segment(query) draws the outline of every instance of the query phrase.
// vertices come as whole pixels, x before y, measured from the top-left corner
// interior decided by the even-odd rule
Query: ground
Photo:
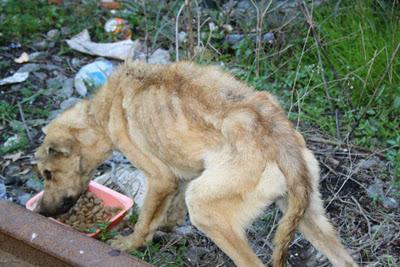
[[[342,48],[329,47],[325,52],[330,54],[331,66],[325,59],[322,65],[307,52],[306,45],[309,35],[300,30],[305,24],[300,21],[291,30],[275,26],[287,22],[277,21],[271,15],[266,31],[273,33],[274,40],[266,38],[260,61],[254,55],[256,27],[244,14],[253,8],[251,1],[240,1],[235,5],[202,6],[201,20],[203,24],[201,39],[203,47],[194,59],[201,64],[219,64],[239,78],[261,90],[268,90],[276,94],[293,122],[305,136],[309,147],[314,151],[321,165],[321,192],[330,218],[338,230],[344,244],[362,266],[398,266],[400,257],[400,195],[397,169],[399,140],[397,111],[383,99],[394,99],[394,105],[398,95],[383,95],[391,88],[399,88],[398,70],[399,62],[391,64],[391,58],[397,56],[396,43],[400,43],[400,38],[393,39],[394,45],[384,60],[385,64],[376,77],[371,77],[377,67],[364,63],[368,72],[363,74],[352,70],[343,74],[335,59],[346,60],[337,52],[345,53]],[[0,86],[0,182],[6,185],[6,198],[22,205],[34,194],[43,188],[42,182],[35,172],[35,160],[32,154],[44,138],[41,128],[64,109],[82,97],[74,89],[73,79],[81,67],[99,58],[70,50],[64,41],[88,26],[95,41],[112,41],[112,37],[106,35],[102,27],[105,21],[112,16],[110,12],[89,3],[81,6],[52,6],[40,0],[40,12],[35,5],[26,7],[25,19],[32,21],[29,28],[23,18],[12,25],[13,17],[18,16],[18,0],[11,4],[1,4],[3,26],[0,36],[0,79],[9,76],[21,69],[30,73],[28,79],[22,83]],[[158,231],[154,240],[147,247],[131,254],[160,266],[233,266],[232,262],[205,236],[187,221],[173,233]],[[161,47],[175,55],[175,17],[181,5],[179,1],[165,3],[159,7],[150,1],[147,7],[137,2],[126,6],[127,13],[123,16],[131,23],[133,37],[148,43],[149,53]],[[256,253],[267,265],[272,252],[272,239],[280,214],[276,207],[269,207],[248,231],[248,237]],[[290,249],[289,261],[291,266],[330,266],[325,258],[311,247],[300,235],[297,235]],[[191,45],[187,20],[189,15],[185,8],[181,18],[182,42],[180,49],[180,58],[187,58],[197,51]],[[372,99],[371,103],[361,101],[356,96],[346,96],[352,86],[365,89],[363,98]],[[122,234],[131,233],[136,217],[135,213],[117,230]],[[352,83],[352,77],[372,84],[377,88],[384,85],[386,92],[367,91],[367,84]],[[23,53],[35,54],[27,63],[19,64],[13,61]],[[233,33],[249,33],[250,38],[237,41],[227,25],[233,28]],[[76,22],[64,12],[78,7],[80,11],[76,13]],[[112,166],[106,162],[98,170],[96,176],[108,171]],[[104,241],[113,236],[112,232],[104,231],[100,237]],[[378,50],[374,50],[373,62],[378,62]],[[46,16],[45,20],[35,21],[38,16]],[[335,71],[344,82],[339,84]],[[330,28],[325,28],[325,34],[329,35]],[[7,27],[15,27],[11,32]],[[324,53],[324,45],[319,52]],[[327,97],[325,87],[329,89]]]

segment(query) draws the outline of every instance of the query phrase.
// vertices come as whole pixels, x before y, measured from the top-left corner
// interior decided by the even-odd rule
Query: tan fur
[[[127,237],[119,237],[112,242],[113,247],[126,250],[138,248],[152,238],[154,231],[162,224],[172,227],[185,216],[183,212],[174,217],[170,207],[182,206],[184,198],[192,223],[207,234],[238,266],[262,266],[261,262],[250,248],[244,231],[266,206],[277,201],[284,213],[275,237],[274,266],[284,266],[288,247],[294,233],[298,226],[307,238],[330,259],[335,266],[357,266],[336,238],[334,231],[325,216],[318,190],[318,165],[312,153],[306,149],[303,137],[294,130],[275,98],[266,92],[257,92],[215,67],[202,67],[189,63],[177,63],[166,66],[150,65],[138,62],[129,62],[120,67],[90,101],[83,101],[61,115],[47,126],[47,134],[43,144],[37,152],[39,170],[45,176],[53,175],[45,183],[45,194],[37,210],[46,214],[54,214],[65,210],[70,203],[65,200],[75,200],[85,189],[94,169],[107,158],[112,150],[119,150],[138,168],[147,176],[148,190],[134,233]],[[187,189],[180,187],[182,183],[188,183]]]

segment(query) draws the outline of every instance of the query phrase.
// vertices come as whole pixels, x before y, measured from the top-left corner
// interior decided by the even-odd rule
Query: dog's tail
[[[296,139],[296,132],[295,136],[285,137],[285,139],[280,142],[281,146],[278,153],[278,162],[280,167],[287,179],[287,209],[283,217],[280,221],[274,240],[275,247],[272,259],[274,267],[284,267],[289,245],[292,239],[300,221],[309,205],[309,201],[312,190],[310,175],[298,143]]]

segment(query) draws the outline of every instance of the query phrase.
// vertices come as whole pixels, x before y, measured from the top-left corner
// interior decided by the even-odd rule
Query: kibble
[[[72,208],[66,213],[57,217],[56,219],[63,223],[71,226],[75,229],[79,231],[86,232],[95,232],[99,225],[107,222],[120,211],[120,208],[114,207],[105,207],[101,199],[97,198],[92,192],[87,192],[82,195],[73,208]]]

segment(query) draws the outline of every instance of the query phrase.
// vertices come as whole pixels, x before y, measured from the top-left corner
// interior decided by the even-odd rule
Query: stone
[[[193,227],[189,225],[187,226],[181,226],[176,228],[175,231],[178,235],[182,235],[185,236],[190,235],[194,233],[193,231]]]
[[[80,101],[80,99],[75,97],[71,97],[67,99],[60,104],[60,106],[61,110],[65,110],[73,106],[78,102]]]
[[[386,197],[385,196],[383,189],[383,182],[379,180],[374,183],[370,185],[367,189],[367,193],[370,198],[374,200],[382,200]]]
[[[170,55],[168,51],[163,49],[159,48],[152,54],[148,60],[148,63],[151,64],[167,64],[171,62],[170,59]]]
[[[61,90],[59,90],[58,95],[65,98],[69,98],[71,97],[73,93],[74,80],[73,78],[69,78],[65,80],[64,81],[64,82]]]
[[[32,47],[37,50],[40,51],[46,50],[49,46],[47,41],[45,40],[39,40],[41,41],[37,41],[33,43],[32,42]]]
[[[49,117],[48,118],[49,120],[53,120],[55,118],[60,114],[61,114],[62,110],[60,109],[58,110],[54,110],[50,111]]]
[[[52,40],[58,39],[60,35],[60,31],[57,29],[53,29],[47,32],[47,37]]]
[[[370,169],[375,167],[379,164],[378,163],[375,159],[364,159],[359,162],[359,168],[364,169]]]
[[[34,52],[29,55],[29,61],[33,62],[43,60],[47,58],[48,54],[49,53],[43,52]]]
[[[43,184],[39,179],[35,178],[32,178],[28,180],[25,184],[26,187],[35,191],[38,192],[42,190],[43,190]]]
[[[32,196],[31,194],[27,193],[23,193],[17,196],[17,203],[23,206],[25,206],[27,202]]]
[[[7,176],[4,181],[4,184],[7,185],[18,185],[20,183],[20,179],[16,176]]]
[[[26,64],[21,67],[16,71],[18,72],[34,72],[40,70],[40,65],[38,64],[33,63],[30,63]]]
[[[235,44],[239,42],[244,39],[244,35],[242,34],[228,34],[225,39],[228,43],[229,44]]]
[[[385,197],[385,198],[382,203],[385,208],[389,210],[394,210],[398,208],[399,208],[399,202],[397,201],[393,198],[389,197]]]
[[[33,75],[38,79],[43,81],[47,79],[47,74],[44,72],[34,72]]]
[[[5,168],[4,176],[7,177],[13,176],[20,172],[21,170],[19,166],[15,164],[11,164]]]
[[[82,64],[80,59],[76,58],[73,58],[71,61],[71,65],[75,68],[79,68],[81,65]]]
[[[46,81],[47,88],[58,89],[62,87],[65,79],[66,79],[66,77],[62,75],[59,75],[55,77],[47,80]]]

